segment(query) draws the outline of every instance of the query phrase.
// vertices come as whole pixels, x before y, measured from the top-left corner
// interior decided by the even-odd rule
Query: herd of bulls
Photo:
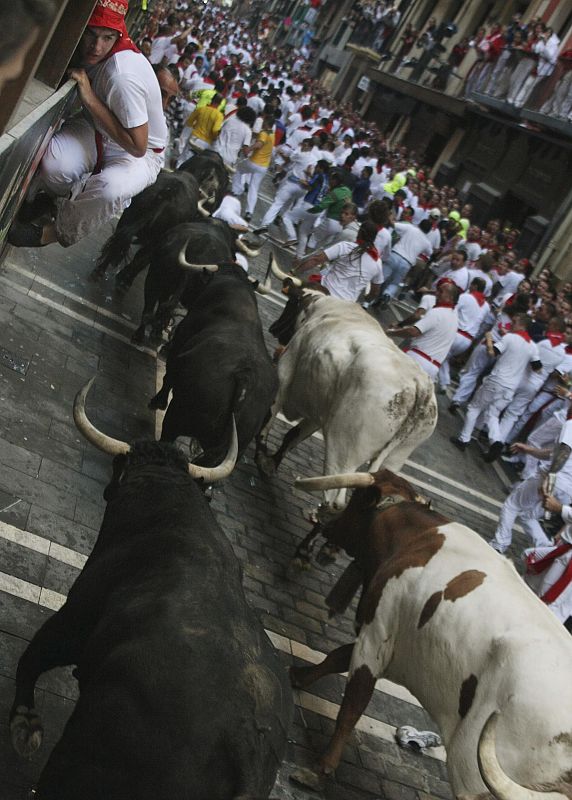
[[[280,660],[243,594],[240,566],[201,489],[230,475],[238,457],[254,439],[259,469],[271,475],[289,449],[320,429],[325,439],[325,476],[297,481],[302,488],[325,493],[310,540],[320,533],[332,548],[342,548],[353,560],[325,600],[332,614],[343,612],[360,590],[355,641],[331,653],[321,665],[290,669],[290,684],[302,688],[330,672],[350,673],[333,737],[315,770],[297,770],[292,779],[316,790],[338,766],[343,748],[371,696],[378,678],[385,676],[409,688],[437,722],[446,745],[450,780],[456,799],[561,800],[572,797],[572,640],[564,628],[521,580],[510,563],[491,549],[478,534],[438,514],[395,472],[436,427],[437,406],[430,378],[387,338],[380,327],[360,306],[333,298],[285,275],[274,257],[271,264],[289,301],[271,330],[284,349],[275,367],[266,349],[255,294],[259,287],[236,262],[237,235],[226,223],[206,218],[223,199],[228,180],[224,166],[215,154],[203,154],[160,179],[134,200],[101,253],[98,274],[125,261],[133,244],[140,248],[117,278],[125,289],[146,266],[145,307],[136,340],[144,339],[147,325],[162,332],[179,302],[188,310],[169,343],[164,384],[149,406],[166,410],[160,442],[124,443],[96,430],[84,409],[92,380],[78,393],[74,406],[75,425],[92,445],[113,456],[113,476],[104,493],[107,506],[98,541],[62,608],[39,630],[20,660],[10,723],[15,750],[27,758],[41,745],[43,730],[33,697],[39,675],[57,666],[75,664],[80,696],[61,739],[53,749],[36,789],[37,800],[258,800],[269,796],[285,751],[293,706],[290,686]],[[275,455],[268,452],[267,433],[278,411],[296,423]],[[173,444],[179,435],[196,439],[202,452],[191,464]],[[309,558],[308,541],[299,555]]]

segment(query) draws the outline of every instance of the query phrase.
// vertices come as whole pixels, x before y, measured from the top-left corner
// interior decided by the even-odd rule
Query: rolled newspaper
[[[543,487],[546,494],[551,496],[553,493],[556,480],[556,473],[548,473],[545,479]],[[545,509],[544,516],[544,520],[548,521],[552,518],[552,513]]]

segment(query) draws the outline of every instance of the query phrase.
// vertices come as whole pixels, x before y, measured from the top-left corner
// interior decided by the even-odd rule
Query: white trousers
[[[500,441],[507,442],[512,441],[522,426],[522,418],[527,408],[538,392],[544,381],[543,377],[530,376],[524,382],[520,384],[513,398],[503,414],[500,424]]]
[[[315,224],[315,215],[307,215],[307,211],[312,207],[312,204],[302,199],[300,199],[292,209],[283,215],[283,225],[286,232],[286,236],[288,240],[294,240],[298,239],[294,225],[300,223],[305,216],[313,216],[314,222]]]
[[[449,352],[439,371],[439,385],[444,388],[450,385],[451,381],[450,374],[450,366],[449,362],[451,358],[460,355],[468,349],[472,343],[472,340],[461,334],[457,333]]]
[[[267,167],[260,166],[248,159],[244,159],[238,166],[233,176],[232,185],[232,193],[236,196],[240,196],[243,192],[243,182],[247,175],[250,179],[247,195],[246,212],[252,215],[254,211],[258,198],[258,191],[261,183],[267,171]]]
[[[480,376],[493,360],[488,354],[486,348],[483,344],[478,344],[473,351],[464,370],[460,374],[459,386],[453,397],[453,402],[461,405],[467,402],[473,393]]]
[[[77,116],[66,121],[60,131],[53,136],[39,167],[39,179],[36,185],[57,197],[56,230],[59,242],[65,246],[69,246],[95,231],[126,208],[133,197],[155,181],[164,161],[164,153],[159,154],[149,151],[142,159],[132,156],[108,140],[104,141],[102,170],[97,175],[92,174],[97,162],[97,153],[94,128],[85,118]]]
[[[436,381],[439,373],[439,368],[429,360],[410,350],[406,352],[406,356],[407,355],[419,364],[419,365],[430,377],[434,382]]]
[[[301,258],[304,256],[309,239],[315,227],[320,222],[320,215],[309,213],[309,211],[303,211],[300,215],[300,224],[298,230],[298,240],[296,250],[296,254],[297,258]]]
[[[298,183],[285,179],[279,188],[273,202],[266,212],[262,220],[261,225],[266,227],[273,222],[281,211],[291,208],[292,205],[306,193],[306,188]]]
[[[322,250],[331,244],[335,238],[343,229],[341,224],[338,220],[332,219],[324,215],[313,230],[313,236],[315,240],[315,248],[321,250]],[[310,242],[310,246],[312,246],[312,242]]]
[[[545,474],[537,474],[521,482],[515,487],[502,506],[498,525],[493,540],[502,551],[506,550],[512,542],[512,529],[518,517],[525,531],[532,541],[535,547],[551,546],[551,541],[546,535],[539,522],[545,512],[542,505],[541,487]],[[570,481],[568,477],[557,474],[553,494],[560,502],[568,504],[572,496]]]
[[[478,418],[481,414],[488,429],[489,443],[500,441],[499,419],[502,412],[510,402],[514,393],[514,389],[508,389],[493,382],[488,376],[483,381],[467,407],[465,419],[459,438],[463,442],[469,442]]]
[[[525,581],[540,598],[557,582],[567,568],[572,558],[572,550],[569,550],[553,561],[549,567],[538,575],[530,574],[525,575]],[[552,603],[546,604],[561,622],[565,623],[572,614],[572,583],[568,585]],[[542,558],[555,550],[554,546],[544,548],[533,548],[526,550],[523,555],[525,556],[534,551],[537,558]]]
[[[538,449],[544,449],[556,443],[563,425],[563,420],[555,416],[550,416],[545,422],[534,429],[527,441],[529,445]],[[524,480],[535,475],[538,470],[539,460],[527,454],[524,459],[524,468],[521,474],[521,479]]]

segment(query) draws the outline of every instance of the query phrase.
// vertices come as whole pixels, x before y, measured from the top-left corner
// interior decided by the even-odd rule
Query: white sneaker
[[[439,747],[442,743],[440,736],[432,731],[419,731],[411,726],[403,726],[396,729],[395,738],[399,745],[403,747],[408,747],[418,751],[425,748],[432,747]]]

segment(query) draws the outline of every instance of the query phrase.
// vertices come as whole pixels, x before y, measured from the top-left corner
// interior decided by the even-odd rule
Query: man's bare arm
[[[125,128],[114,114],[97,96],[93,91],[87,73],[82,69],[74,69],[69,72],[70,77],[77,81],[79,96],[84,106],[94,119],[104,130],[109,137],[123,148],[131,155],[138,158],[145,156],[148,142],[148,123],[132,128]]]

